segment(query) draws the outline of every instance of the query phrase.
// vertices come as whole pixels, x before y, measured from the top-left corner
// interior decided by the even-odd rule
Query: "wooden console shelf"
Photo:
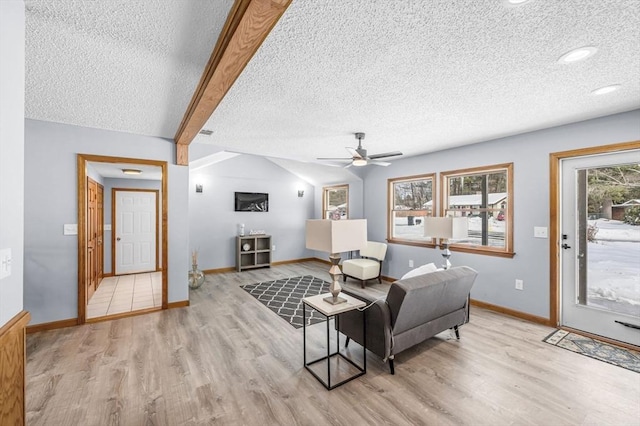
[[[236,238],[236,270],[239,272],[246,269],[265,267],[270,267],[271,263],[271,236],[262,234],[260,235],[238,236]],[[245,245],[249,245],[245,249]]]

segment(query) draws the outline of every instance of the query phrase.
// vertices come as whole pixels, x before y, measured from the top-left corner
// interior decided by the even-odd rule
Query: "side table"
[[[331,390],[349,381],[366,374],[366,342],[363,347],[363,361],[362,366],[358,365],[352,360],[340,352],[339,343],[339,331],[336,326],[336,351],[331,354],[330,347],[330,333],[329,326],[330,318],[333,317],[338,321],[338,314],[365,307],[366,303],[354,297],[348,295],[343,292],[340,297],[345,298],[348,302],[333,305],[324,301],[324,298],[332,295],[329,293],[303,298],[303,351],[304,365],[307,370],[329,390]],[[327,355],[312,361],[307,362],[306,339],[306,305],[322,314],[326,319],[326,337]],[[331,359],[334,357],[340,357],[348,362],[356,368],[357,373],[334,384],[331,383]],[[326,381],[317,374],[310,366],[326,360],[327,368],[327,379]],[[366,309],[363,313],[363,336],[366,336]]]

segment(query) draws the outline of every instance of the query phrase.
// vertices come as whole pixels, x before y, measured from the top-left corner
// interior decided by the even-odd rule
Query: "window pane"
[[[419,242],[431,242],[431,239],[424,236],[424,217],[432,215],[433,203],[433,175],[425,175],[425,177],[417,177],[406,179],[401,178],[389,180],[390,190],[389,210],[390,230],[389,239],[404,241]]]
[[[324,202],[323,211],[323,218],[336,220],[348,218],[348,185],[342,185],[335,187],[324,187],[323,204]]]
[[[443,173],[443,181],[446,192],[443,210],[443,215],[468,217],[468,238],[452,241],[454,243],[482,247],[487,247],[504,251],[510,250],[511,245],[509,231],[512,227],[510,222],[509,187],[511,165],[505,165],[503,169],[487,168],[487,172],[477,169],[472,173],[461,171],[461,173],[451,172]]]

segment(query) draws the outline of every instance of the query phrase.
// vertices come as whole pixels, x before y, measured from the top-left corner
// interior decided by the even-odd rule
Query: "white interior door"
[[[157,203],[155,191],[129,191],[115,190],[116,199],[115,210],[115,257],[116,275],[154,271],[156,270],[156,229]]]
[[[561,325],[640,346],[640,321],[640,227],[625,223],[623,217],[626,207],[635,204],[636,187],[640,184],[640,151],[635,150],[561,160],[561,167],[561,257]],[[628,193],[621,200],[615,193]]]

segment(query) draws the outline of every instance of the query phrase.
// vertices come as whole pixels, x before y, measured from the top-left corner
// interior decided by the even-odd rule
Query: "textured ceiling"
[[[162,168],[158,166],[154,166],[141,164],[123,163],[90,162],[89,162],[88,165],[97,173],[104,178],[134,179],[149,180],[162,180]],[[141,171],[141,173],[137,175],[133,174],[124,174],[122,169],[137,169]]]
[[[73,0],[26,0],[26,89],[25,116],[29,118],[146,135],[173,138],[219,35],[233,0],[105,0],[101,1]]]
[[[505,0],[405,0],[328,1],[295,0],[226,96],[205,127],[213,130],[212,136],[197,136],[196,142],[212,144],[231,151],[307,161],[320,157],[347,157],[344,147],[357,145],[353,132],[366,131],[364,143],[370,154],[398,150],[413,155],[640,108],[640,2],[636,0],[531,0],[517,7],[507,5]],[[170,0],[27,0],[27,66],[26,117],[155,136],[173,138],[233,1]],[[557,59],[568,50],[587,45],[597,46],[599,52],[585,61],[572,64],[558,64]],[[620,91],[596,97],[590,91],[611,84],[622,84]]]
[[[215,132],[209,137],[199,136],[197,141],[212,143],[236,151],[310,161],[317,157],[347,156],[344,147],[357,145],[353,132],[367,132],[363,144],[370,154],[398,149],[413,155],[640,108],[640,2],[633,0],[532,0],[518,7],[506,5],[504,0],[444,1],[315,1],[295,0],[204,127]],[[587,45],[598,46],[597,54],[583,62],[562,65],[556,60],[568,50]],[[623,85],[619,91],[603,96],[590,95],[591,90],[614,83]]]

